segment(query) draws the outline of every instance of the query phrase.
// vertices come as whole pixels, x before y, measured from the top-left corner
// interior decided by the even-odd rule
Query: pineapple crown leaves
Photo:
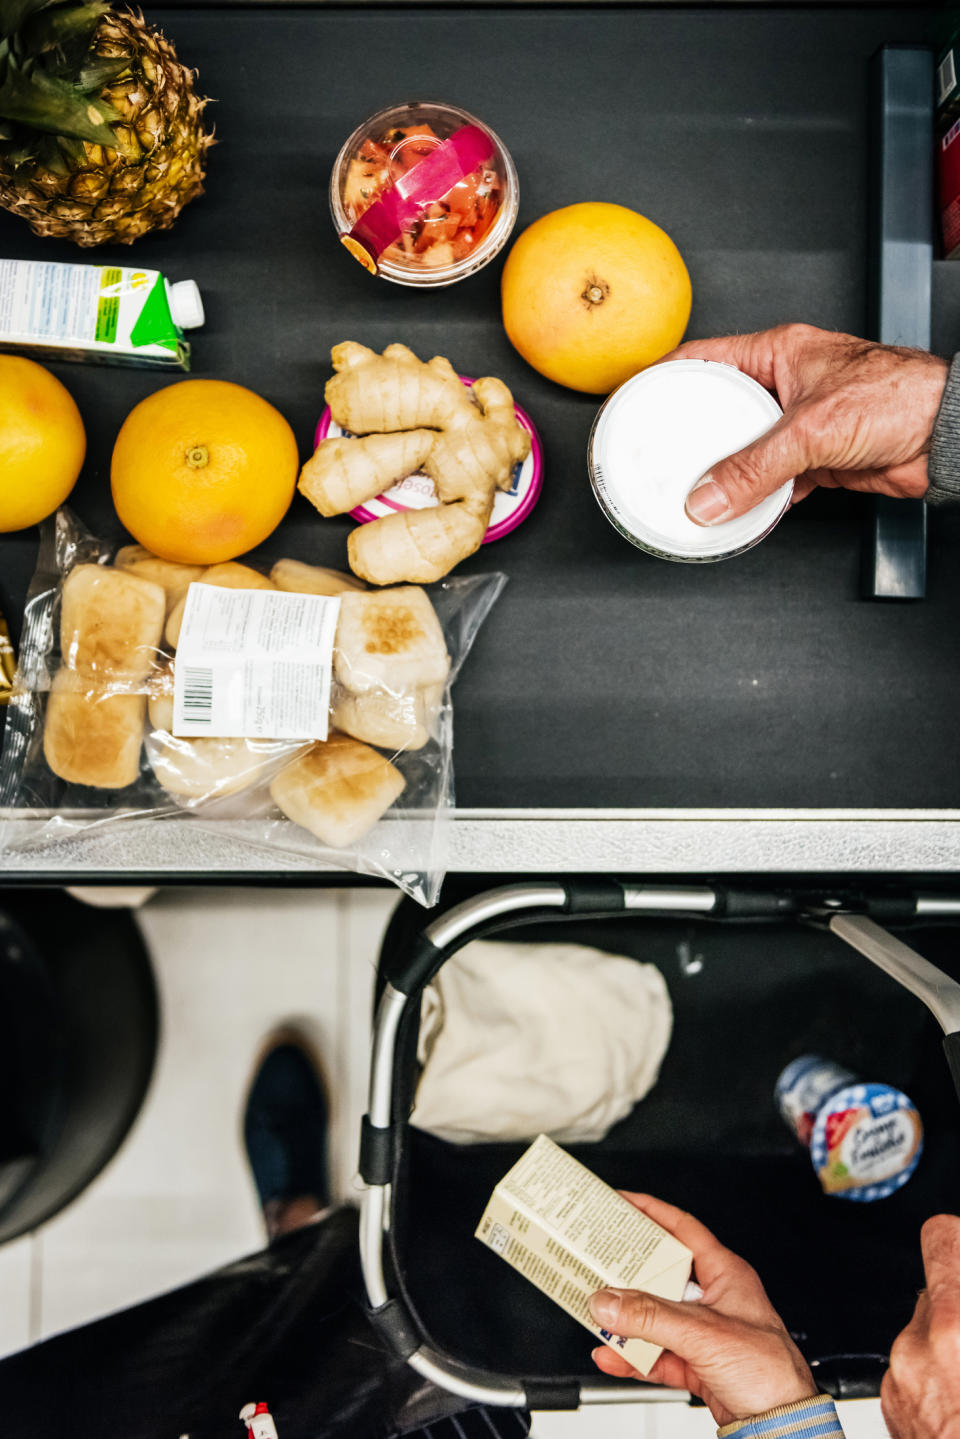
[[[107,0],[0,0],[0,155],[13,166],[41,162],[56,170],[67,169],[66,157],[74,153],[79,142],[85,141],[111,147],[117,144],[111,124],[120,118],[118,112],[100,97],[103,88],[129,65],[131,56],[99,56],[93,46],[94,33],[101,17],[111,9]]]

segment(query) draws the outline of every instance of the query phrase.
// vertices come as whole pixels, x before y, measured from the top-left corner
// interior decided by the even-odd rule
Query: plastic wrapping
[[[0,824],[0,847],[40,849],[100,827],[134,819],[183,817],[249,844],[389,879],[424,905],[435,904],[446,866],[446,824],[453,806],[451,686],[482,622],[506,581],[502,574],[445,580],[427,590],[415,585],[368,590],[352,576],[280,557],[269,569],[233,562],[204,569],[161,561],[133,545],[117,550],[91,536],[66,508],[44,525],[37,568],[27,602],[14,696],[9,707],[0,774],[0,812],[39,821],[29,826]],[[173,719],[177,648],[190,585],[199,583],[219,589],[281,593],[339,598],[329,686],[329,732],[315,738],[195,737],[197,730]],[[184,664],[182,706],[190,703],[191,674]],[[175,736],[174,728],[190,730],[191,738]]]

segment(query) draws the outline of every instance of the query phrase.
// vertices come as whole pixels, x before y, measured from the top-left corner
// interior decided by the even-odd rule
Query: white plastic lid
[[[171,314],[173,321],[180,329],[185,330],[200,327],[205,323],[205,314],[201,295],[197,283],[191,279],[168,285],[168,291]]]
[[[692,561],[723,559],[755,544],[778,522],[792,496],[792,479],[744,515],[710,527],[696,525],[683,508],[692,486],[719,460],[739,450],[772,427],[783,413],[767,390],[733,366],[694,358],[655,364],[626,382],[605,404],[595,424],[590,447],[591,476],[598,499],[611,522],[635,543],[667,558]]]

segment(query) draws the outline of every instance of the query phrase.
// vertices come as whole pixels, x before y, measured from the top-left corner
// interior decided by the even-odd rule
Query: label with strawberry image
[[[828,1112],[825,1128],[825,1135],[828,1153],[832,1153],[838,1149],[849,1131],[858,1120],[866,1115],[866,1111],[861,1107],[838,1111]]]
[[[811,1159],[826,1194],[864,1202],[886,1197],[902,1186],[913,1173],[922,1151],[922,1122],[910,1099],[898,1090],[884,1084],[854,1084],[834,1093],[818,1112],[811,1137]]]

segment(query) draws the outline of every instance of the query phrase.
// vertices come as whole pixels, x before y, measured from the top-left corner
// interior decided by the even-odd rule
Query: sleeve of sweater
[[[739,1420],[718,1429],[718,1439],[845,1439],[833,1400],[829,1395],[819,1394],[788,1405],[774,1408],[762,1414]]]
[[[931,505],[960,504],[960,352],[952,360],[932,434],[928,465],[930,485],[923,499]]]

